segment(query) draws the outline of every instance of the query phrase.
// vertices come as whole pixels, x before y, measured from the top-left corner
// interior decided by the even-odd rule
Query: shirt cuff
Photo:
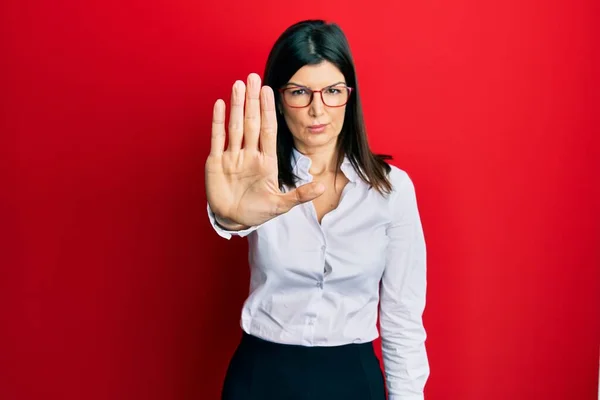
[[[388,398],[388,400],[424,400],[424,395],[410,395],[406,396],[400,395],[389,395]]]
[[[260,225],[256,226],[252,226],[246,229],[237,231],[227,230],[220,226],[216,221],[216,217],[214,213],[207,202],[207,211],[209,218],[211,224],[214,230],[222,237],[228,240],[230,240],[233,236],[237,236],[244,237],[248,235],[260,227]]]

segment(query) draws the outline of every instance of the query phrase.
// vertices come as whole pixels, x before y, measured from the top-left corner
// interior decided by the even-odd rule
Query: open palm
[[[207,198],[210,207],[218,218],[245,226],[256,226],[288,211],[298,204],[310,201],[322,194],[324,189],[321,184],[309,183],[285,193],[280,192],[278,181],[278,168],[276,147],[277,137],[277,121],[273,89],[267,86],[261,87],[260,77],[253,73],[248,76],[247,86],[241,81],[236,81],[232,88],[228,148],[224,149],[226,136],[225,123],[225,102],[220,99],[215,102],[213,113],[211,144],[211,150],[205,165],[205,179]]]

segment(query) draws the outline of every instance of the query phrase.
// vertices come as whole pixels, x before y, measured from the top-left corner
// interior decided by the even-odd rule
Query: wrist
[[[247,229],[250,227],[235,222],[229,219],[222,217],[218,215],[215,215],[215,219],[218,225],[225,230],[236,231]]]

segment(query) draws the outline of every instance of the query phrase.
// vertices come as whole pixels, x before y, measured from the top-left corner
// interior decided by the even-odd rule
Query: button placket
[[[325,257],[325,247],[324,245],[322,249],[323,265],[323,274],[325,274],[327,273],[327,269]]]

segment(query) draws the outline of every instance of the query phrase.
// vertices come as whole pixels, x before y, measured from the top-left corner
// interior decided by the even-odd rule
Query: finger
[[[314,182],[303,185],[284,194],[280,195],[280,201],[277,208],[277,214],[279,215],[288,212],[292,208],[300,204],[311,201],[323,194],[325,190],[323,183]]]
[[[211,134],[211,143],[210,154],[214,156],[221,156],[224,150],[225,138],[225,102],[219,98],[215,103],[213,109],[212,129]]]
[[[245,84],[241,81],[237,80],[232,87],[230,116],[229,125],[229,139],[228,150],[231,151],[236,152],[240,150],[243,137],[244,121],[244,110]]]
[[[269,156],[276,157],[277,127],[276,108],[275,110],[274,94],[272,88],[266,86],[261,89],[261,116],[260,139],[260,146],[262,152]]]
[[[261,125],[260,104],[259,98],[261,85],[261,80],[258,74],[252,72],[248,77],[248,86],[246,92],[245,117],[244,120],[244,147],[246,148],[258,150],[258,139]]]

